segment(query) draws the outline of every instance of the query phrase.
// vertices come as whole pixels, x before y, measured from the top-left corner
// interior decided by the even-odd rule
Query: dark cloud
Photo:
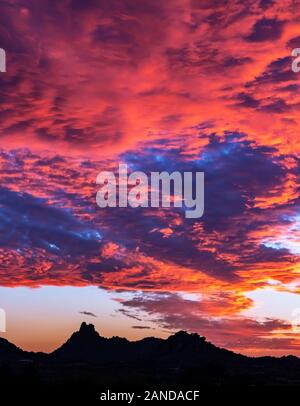
[[[260,102],[251,95],[246,93],[240,93],[237,97],[238,101],[239,101],[237,105],[241,107],[252,108],[256,109],[257,108],[259,107],[260,103]]]
[[[252,28],[252,32],[245,38],[248,42],[255,42],[272,41],[277,40],[281,37],[283,30],[285,22],[278,20],[274,18],[262,18],[256,22]]]
[[[99,42],[117,44],[121,44],[133,46],[134,37],[128,32],[128,27],[127,23],[124,24],[121,19],[114,18],[112,22],[108,26],[108,24],[99,25],[94,31],[92,35],[94,42]]]
[[[86,316],[95,317],[96,319],[97,315],[92,312],[86,311],[80,311],[79,313]]]
[[[262,9],[265,10],[274,5],[275,4],[274,0],[260,0],[259,4]]]
[[[64,210],[48,205],[46,199],[39,199],[25,193],[18,193],[2,188],[0,192],[1,219],[0,223],[1,235],[0,240],[1,246],[18,249],[27,248],[41,248],[47,251],[61,256],[70,254],[74,257],[83,253],[90,254],[98,250],[102,238],[99,232],[90,224],[85,224],[76,219],[69,210]]]
[[[284,113],[289,111],[291,107],[288,105],[284,99],[276,99],[260,107],[261,112],[262,111],[266,111],[272,113]]]
[[[298,48],[300,48],[300,36],[298,36],[291,38],[287,43],[287,47],[291,49]]]
[[[223,62],[223,66],[226,68],[232,68],[234,67],[246,65],[251,63],[252,61],[252,59],[248,57],[239,58],[232,56],[228,56],[230,57],[226,57]]]
[[[268,65],[264,72],[257,77],[254,81],[247,83],[246,87],[250,87],[260,85],[273,84],[277,84],[283,82],[291,81],[295,79],[295,75],[291,68],[291,59],[288,55],[288,57],[280,58],[275,60]]]

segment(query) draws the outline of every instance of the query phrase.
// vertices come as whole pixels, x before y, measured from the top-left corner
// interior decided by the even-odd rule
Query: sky
[[[1,336],[28,350],[53,351],[84,321],[92,322],[103,336],[120,335],[133,340],[148,336],[165,337],[180,329],[198,333],[217,345],[250,355],[300,355],[300,222],[299,192],[300,156],[300,75],[291,71],[292,50],[300,46],[300,2],[289,0],[231,0],[142,0],[0,0],[0,47],[6,51],[7,72],[0,74],[0,307],[6,311],[7,330]],[[99,208],[96,203],[96,176],[102,170],[117,170],[119,163],[126,163],[131,171],[203,171],[205,175],[205,213],[200,219],[187,219],[179,208]]]

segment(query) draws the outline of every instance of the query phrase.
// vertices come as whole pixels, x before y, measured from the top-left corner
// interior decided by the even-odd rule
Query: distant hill
[[[23,351],[6,340],[0,338],[0,382],[6,382],[7,387],[15,387],[22,385],[27,391],[29,387],[40,388],[63,388],[72,386],[74,393],[80,389],[88,388],[92,393],[100,388],[123,387],[185,387],[217,387],[215,388],[236,386],[251,387],[300,387],[300,359],[292,356],[282,357],[267,357],[253,358],[241,355],[215,346],[197,334],[190,334],[184,331],[180,331],[166,339],[150,337],[134,342],[119,337],[105,338],[99,335],[92,324],[82,323],[80,329],[72,334],[70,338],[60,347],[50,354],[34,353]]]

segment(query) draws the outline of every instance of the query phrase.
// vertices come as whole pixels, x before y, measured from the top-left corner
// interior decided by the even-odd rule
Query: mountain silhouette
[[[0,338],[0,361],[16,360],[21,358],[26,353],[23,351],[19,348],[5,339],[4,338]]]
[[[143,361],[162,362],[166,365],[195,363],[195,360],[202,361],[206,359],[213,360],[220,359],[234,358],[241,357],[231,352],[216,347],[197,334],[189,334],[184,331],[179,331],[165,340],[159,338],[149,337],[138,341],[132,342],[125,338],[113,337],[109,339],[102,337],[95,331],[95,327],[91,324],[87,324],[84,322],[78,331],[74,333],[63,345],[51,354],[51,358],[61,361],[81,361],[99,364],[118,363]]]
[[[130,341],[125,338],[116,337],[106,338],[99,335],[92,324],[82,323],[79,330],[73,333],[66,342],[50,354],[25,352],[1,337],[0,342],[0,379],[9,383],[13,388],[18,383],[23,386],[26,381],[26,388],[31,385],[45,389],[45,385],[52,388],[62,388],[66,385],[74,385],[74,394],[78,388],[91,388],[124,386],[129,387],[141,387],[146,384],[155,387],[199,386],[226,387],[234,385],[251,387],[262,386],[279,386],[300,387],[300,359],[293,356],[277,357],[264,357],[252,358],[217,347],[198,334],[180,331],[165,339],[149,337],[136,341]]]

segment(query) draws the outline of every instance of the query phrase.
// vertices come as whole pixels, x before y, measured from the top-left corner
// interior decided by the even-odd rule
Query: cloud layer
[[[0,282],[1,286],[95,285],[116,292],[123,314],[140,319],[145,312],[160,328],[171,329],[183,328],[205,334],[218,344],[243,351],[250,346],[258,351],[264,348],[294,351],[299,343],[292,333],[290,321],[277,319],[257,320],[242,315],[254,305],[246,293],[272,285],[279,290],[299,292],[299,234],[300,224],[299,201],[299,78],[291,69],[291,49],[300,46],[298,33],[300,6],[294,1],[218,1],[168,0],[163,2],[124,0],[11,1],[1,4],[0,45],[7,53],[7,74],[1,74],[0,110],[1,149],[0,154]],[[127,163],[131,170],[154,171],[205,171],[205,215],[199,220],[186,220],[181,209],[99,209],[95,202],[97,173],[103,170],[116,169],[119,162]],[[131,294],[131,300],[122,300],[122,291]],[[197,299],[185,299],[185,294],[196,295]]]

